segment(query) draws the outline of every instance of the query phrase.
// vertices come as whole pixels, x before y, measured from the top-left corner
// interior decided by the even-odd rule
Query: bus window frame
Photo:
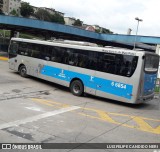
[[[19,46],[19,42],[17,41],[12,41],[9,47],[9,54],[8,52],[10,60],[12,58],[13,58],[17,57],[18,53]],[[14,50],[14,53],[12,48],[14,43],[16,43],[17,47],[15,52]]]
[[[21,54],[18,47],[18,54],[29,57],[34,58],[45,60],[52,62],[56,62],[58,63],[72,66],[86,69],[93,70],[109,74],[126,77],[132,77],[137,67],[139,57],[137,56],[128,55],[118,54],[109,53],[93,51],[85,49],[85,50],[77,48],[71,48],[67,47],[55,46],[50,45],[40,44],[25,42],[20,42],[14,41],[20,45],[18,46],[24,45],[26,45],[26,50],[25,48],[24,54]],[[128,69],[129,72],[129,68],[131,69],[130,72],[130,74],[124,74],[121,72],[125,66],[126,65],[121,65],[120,68],[120,70],[117,64],[118,58],[122,60],[123,59],[128,57],[126,56],[131,56],[132,58],[132,62],[130,62],[131,64]],[[86,56],[86,61],[83,61],[87,63],[85,66],[81,66],[79,61],[76,61],[79,63],[75,64],[72,64],[68,61],[70,61],[70,55],[73,56],[71,55],[75,56],[77,54],[78,58],[80,56]],[[29,54],[29,51],[33,52],[30,48],[31,46],[36,47],[37,45],[39,49],[37,50],[39,53],[38,57],[35,57]],[[110,65],[110,70],[105,71],[104,67],[100,69],[99,67],[98,67],[100,63],[105,64],[105,62],[108,62]],[[54,61],[53,58],[55,55],[56,54],[58,55],[60,59],[59,61],[57,60]],[[138,57],[136,59],[136,66],[133,67],[133,63],[134,57]],[[66,53],[69,55],[65,56],[67,58],[65,62],[64,59],[64,53]],[[118,55],[122,56],[124,57],[119,58]],[[50,51],[50,56],[48,56],[48,54]],[[76,59],[76,57],[73,58]],[[133,70],[134,68],[134,72]]]
[[[158,71],[159,66],[159,62],[158,62],[158,66],[156,70],[157,71],[146,71],[146,67],[145,69],[146,65],[146,56],[154,56],[158,58],[160,57],[160,56],[158,56],[155,54],[146,54],[144,58],[144,68],[143,68],[145,73],[150,74],[156,74]],[[159,59],[157,60],[159,61]]]

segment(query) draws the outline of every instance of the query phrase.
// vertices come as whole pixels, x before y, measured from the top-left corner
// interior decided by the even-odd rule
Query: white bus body
[[[159,60],[159,56],[154,53],[151,53],[143,51],[135,51],[131,50],[91,46],[51,42],[37,40],[33,40],[17,38],[12,38],[9,49],[9,68],[16,71],[19,71],[22,76],[30,75],[36,77],[62,85],[70,88],[73,94],[79,96],[83,94],[83,92],[97,96],[120,101],[134,104],[141,103],[153,99],[154,95],[154,90],[157,77],[158,66]]]

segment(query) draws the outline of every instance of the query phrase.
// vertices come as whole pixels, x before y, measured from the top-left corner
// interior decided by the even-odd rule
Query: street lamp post
[[[138,18],[137,16],[136,18],[134,19],[138,21],[138,22],[137,26],[135,39],[134,44],[134,49],[135,51],[137,37],[138,30],[139,24],[139,22],[142,22],[143,20]]]

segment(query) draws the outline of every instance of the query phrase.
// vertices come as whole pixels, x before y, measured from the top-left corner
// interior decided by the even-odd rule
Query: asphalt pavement
[[[77,149],[72,148],[70,149],[56,149],[55,151],[65,151],[67,152],[72,151],[77,152],[81,151],[94,152],[100,151],[117,152],[136,152],[153,152],[157,149],[94,149],[94,144],[92,149],[79,149],[83,145],[80,143],[156,143],[160,143],[160,103],[158,95],[154,100],[140,105],[132,105],[88,95],[84,97],[78,97],[74,96],[70,93],[69,89],[56,84],[32,77],[27,78],[23,78],[16,72],[9,70],[7,61],[0,60],[0,138],[0,143],[78,143]],[[49,152],[54,150],[50,149]]]

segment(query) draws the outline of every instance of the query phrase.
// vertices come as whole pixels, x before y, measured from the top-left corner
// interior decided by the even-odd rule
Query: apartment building
[[[64,20],[66,25],[70,25],[71,26],[75,23],[76,19],[71,17],[64,17]]]
[[[7,15],[8,15],[14,10],[15,10],[17,14],[20,14],[21,0],[3,0],[3,12]]]

